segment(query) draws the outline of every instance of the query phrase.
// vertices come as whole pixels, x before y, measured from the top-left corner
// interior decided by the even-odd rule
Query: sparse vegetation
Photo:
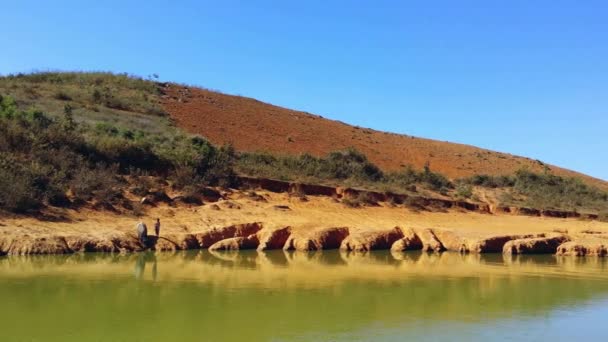
[[[36,110],[23,111],[17,108],[16,102],[10,97],[0,95],[0,207],[15,212],[25,212],[38,209],[44,205],[58,206],[77,205],[92,201],[107,206],[124,203],[123,191],[127,184],[123,176],[131,175],[152,174],[174,180],[173,185],[179,188],[193,187],[209,184],[230,184],[233,180],[232,163],[235,152],[230,148],[217,148],[200,137],[190,137],[175,131],[162,135],[143,132],[131,133],[128,129],[117,127],[106,123],[93,126],[85,123],[78,124],[73,121],[71,109],[65,106],[63,118],[54,118]]]
[[[467,199],[472,197],[473,195],[473,187],[469,184],[463,183],[459,183],[456,187],[456,196],[458,197]]]
[[[328,181],[345,181],[358,184],[369,182],[377,182],[383,179],[384,175],[379,168],[367,160],[366,156],[353,149],[330,153],[326,158],[319,158],[306,154],[298,156],[279,156],[266,153],[244,153],[240,155],[236,166],[238,171],[245,174],[285,180],[302,180],[327,182]]]
[[[443,175],[433,171],[428,163],[421,171],[406,165],[400,172],[384,172],[363,154],[354,149],[333,152],[323,157],[308,155],[290,156],[265,153],[238,153],[230,146],[216,147],[202,137],[189,135],[175,128],[160,106],[160,85],[152,81],[124,74],[98,73],[61,73],[49,72],[0,76],[0,208],[14,212],[28,212],[47,206],[77,206],[89,203],[99,203],[104,207],[119,206],[140,212],[142,208],[126,199],[129,195],[142,196],[160,187],[153,179],[164,179],[171,186],[193,196],[205,185],[233,186],[237,184],[236,174],[317,184],[336,185],[407,194],[418,193],[415,197],[440,194],[444,196],[475,200],[479,188],[492,189],[503,204],[527,206],[542,209],[554,209],[598,212],[605,219],[608,206],[608,194],[577,179],[555,176],[545,164],[544,174],[521,170],[513,175],[500,176],[480,175],[452,181]],[[373,204],[366,197],[344,200],[345,205],[357,206]],[[416,207],[417,203],[412,202],[405,205]],[[286,141],[294,142],[289,135]]]
[[[540,209],[580,210],[602,211],[608,207],[608,193],[594,187],[587,185],[577,178],[566,178],[554,175],[547,170],[543,173],[535,173],[525,169],[521,169],[512,176],[497,176],[479,175],[463,180],[463,183],[489,188],[496,188],[509,189],[510,193],[503,194],[502,200],[504,204],[514,204],[514,194],[524,197],[523,205]]]

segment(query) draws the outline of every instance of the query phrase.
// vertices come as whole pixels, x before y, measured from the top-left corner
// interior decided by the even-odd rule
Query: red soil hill
[[[466,177],[476,174],[503,175],[512,173],[523,167],[539,172],[544,170],[545,164],[535,160],[487,150],[472,146],[383,132],[357,127],[304,112],[279,107],[246,97],[229,95],[203,89],[172,84],[164,86],[163,106],[178,126],[189,132],[202,135],[215,144],[232,144],[238,151],[265,151],[284,154],[294,154],[309,153],[316,156],[323,156],[332,151],[353,147],[367,155],[370,160],[385,170],[399,170],[408,164],[419,170],[428,162],[432,170],[454,178]],[[569,170],[547,165],[556,174],[562,176],[577,176],[589,183],[608,190],[607,182]]]

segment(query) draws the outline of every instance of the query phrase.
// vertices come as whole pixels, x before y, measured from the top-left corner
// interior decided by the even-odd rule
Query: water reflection
[[[152,265],[152,269],[151,272],[153,281],[156,281],[158,272],[157,267],[157,259],[154,253],[147,252],[145,253],[140,253],[137,255],[137,259],[135,263],[134,272],[135,279],[141,280],[143,278],[146,266],[149,261]]]
[[[443,327],[458,325],[463,331],[449,331],[450,340],[467,340],[465,332],[485,331],[516,318],[522,321],[521,329],[544,328],[557,312],[573,312],[591,307],[599,317],[606,317],[593,303],[608,298],[608,275],[606,259],[544,256],[504,257],[500,255],[477,255],[373,252],[369,253],[345,253],[336,251],[309,253],[275,251],[265,252],[213,253],[206,251],[171,253],[148,253],[125,255],[89,254],[0,258],[0,292],[2,335],[21,340],[68,341],[85,340],[124,340],[242,340],[243,336],[256,341],[281,340],[352,340],[352,332],[366,331],[372,336],[391,334],[386,340],[402,340],[403,336],[420,335],[432,339]],[[132,324],[135,317],[146,317],[146,324]],[[40,329],[27,329],[32,323]]]
[[[239,282],[230,281],[232,286],[273,286],[268,280],[290,277],[290,286],[323,286],[351,280],[390,281],[416,276],[421,277],[509,277],[520,276],[571,277],[589,279],[608,280],[608,261],[604,258],[592,258],[558,257],[551,255],[536,255],[504,256],[500,254],[471,254],[463,255],[455,253],[431,254],[418,252],[396,253],[381,251],[366,253],[357,253],[338,251],[303,252],[285,251],[268,251],[212,252],[204,250],[172,253],[99,254],[95,253],[58,256],[14,256],[0,258],[0,276],[26,277],[41,274],[70,274],[88,277],[120,277],[126,273],[125,269],[131,265],[131,273],[136,280],[169,281],[178,279],[220,283],[238,275]]]

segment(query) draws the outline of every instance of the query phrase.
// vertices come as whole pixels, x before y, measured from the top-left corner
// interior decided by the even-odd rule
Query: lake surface
[[[571,341],[575,339],[604,340],[608,333],[608,261],[594,258],[557,258],[553,256],[504,258],[500,255],[462,255],[448,253],[433,255],[417,253],[396,254],[377,252],[366,254],[344,254],[337,251],[317,253],[249,252],[212,254],[206,251],[184,253],[116,255],[90,254],[64,256],[0,257],[0,337],[2,341],[352,341],[470,341],[536,340]]]

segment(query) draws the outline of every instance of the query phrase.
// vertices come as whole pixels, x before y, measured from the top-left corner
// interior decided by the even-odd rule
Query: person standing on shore
[[[155,231],[156,237],[159,237],[161,223],[160,225],[160,220],[158,217],[157,220],[155,224]]]
[[[147,240],[147,227],[144,222],[139,222],[137,225],[137,230],[138,238],[142,245],[146,246]]]

